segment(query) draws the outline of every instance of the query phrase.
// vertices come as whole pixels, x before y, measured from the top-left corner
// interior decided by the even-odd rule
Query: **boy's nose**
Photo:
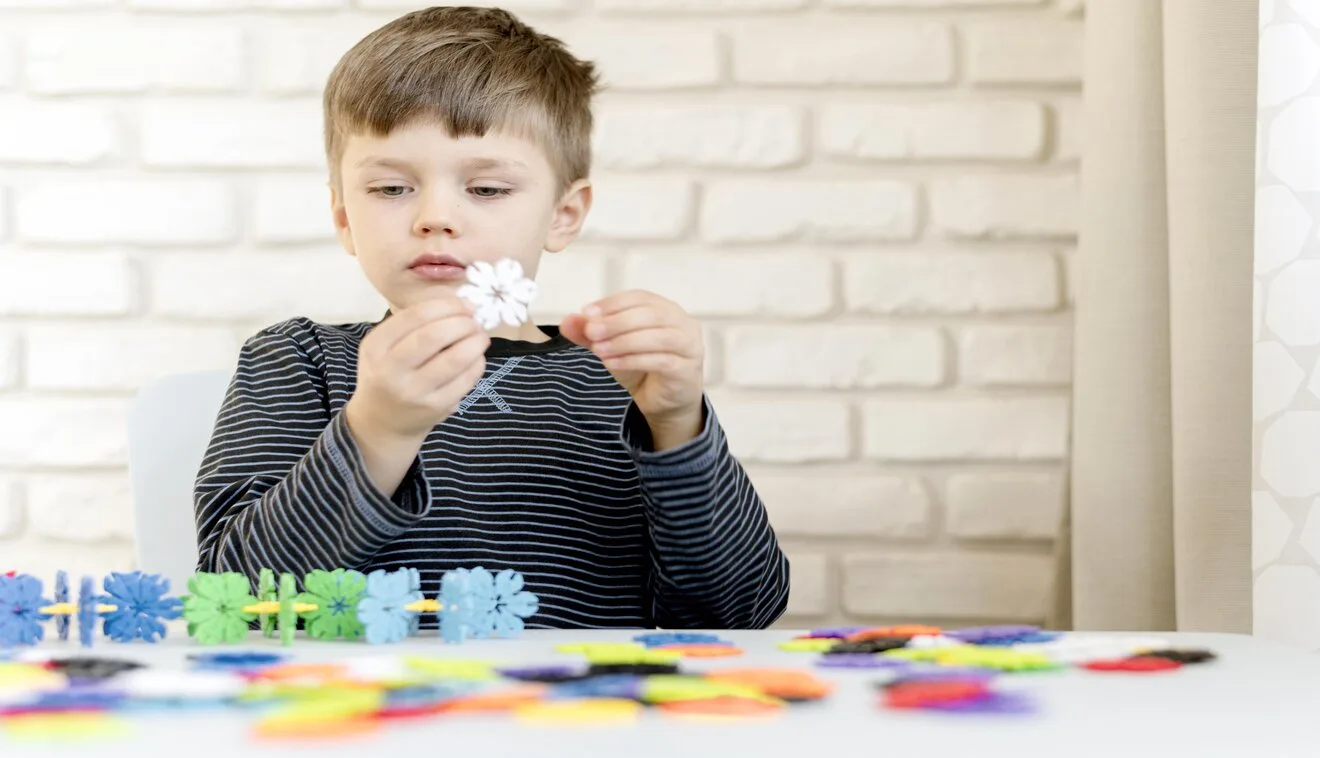
[[[453,205],[440,198],[431,198],[429,202],[424,203],[419,214],[414,223],[414,233],[423,236],[443,235],[448,236],[458,236],[460,230]]]

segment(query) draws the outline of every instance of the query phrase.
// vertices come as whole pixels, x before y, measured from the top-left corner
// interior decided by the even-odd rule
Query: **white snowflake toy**
[[[468,283],[459,288],[457,295],[473,304],[476,309],[474,316],[483,329],[493,329],[502,323],[512,326],[520,325],[529,319],[529,306],[537,295],[537,286],[534,280],[524,276],[522,266],[516,260],[502,259],[493,265],[483,261],[474,262],[467,267]]]

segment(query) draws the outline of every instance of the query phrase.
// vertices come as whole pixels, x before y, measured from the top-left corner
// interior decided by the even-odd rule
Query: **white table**
[[[716,632],[747,651],[738,658],[684,660],[684,669],[766,666],[808,668],[838,684],[827,701],[795,705],[776,719],[713,723],[678,721],[647,711],[636,723],[618,726],[576,727],[523,725],[506,716],[440,716],[420,721],[387,724],[381,732],[328,744],[256,742],[249,737],[251,716],[222,711],[159,713],[132,716],[140,726],[136,737],[93,746],[63,747],[0,740],[0,757],[95,755],[110,758],[153,758],[174,755],[258,758],[296,754],[365,758],[379,756],[607,756],[611,758],[777,756],[889,756],[900,750],[914,756],[1230,756],[1246,758],[1283,758],[1320,756],[1320,659],[1301,651],[1251,637],[1231,635],[1160,634],[1177,645],[1212,648],[1221,657],[1215,662],[1152,675],[1069,671],[1005,676],[1001,686],[1031,691],[1041,707],[1036,715],[978,715],[888,710],[877,706],[876,671],[815,668],[815,654],[782,652],[776,646],[796,632],[779,630],[763,632]],[[430,636],[390,646],[300,640],[288,650],[299,662],[340,660],[349,656],[409,653],[507,663],[575,662],[581,658],[553,650],[559,642],[630,640],[632,631],[531,631],[518,640],[484,640],[449,646]],[[184,667],[186,655],[202,649],[186,637],[174,636],[157,645],[117,645],[101,638],[91,654],[135,659],[156,667]],[[208,650],[284,649],[254,633],[246,645]],[[57,654],[82,652],[70,643],[46,642],[39,650]]]

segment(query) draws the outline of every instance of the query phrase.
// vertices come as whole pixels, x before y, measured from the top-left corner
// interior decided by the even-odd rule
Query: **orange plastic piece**
[[[938,627],[921,625],[899,625],[887,627],[877,627],[861,630],[847,637],[845,640],[854,642],[888,638],[921,636],[942,634],[942,629]]]
[[[657,706],[665,714],[687,718],[696,718],[714,720],[737,720],[750,717],[765,717],[777,715],[783,710],[783,705],[754,699],[728,696],[697,700],[681,700],[662,703]]]
[[[758,690],[771,697],[789,700],[814,700],[826,697],[834,690],[833,685],[817,677],[810,672],[793,669],[749,669],[731,669],[709,672],[705,678],[711,681],[744,685]]]
[[[347,670],[343,665],[330,663],[303,663],[299,664],[285,664],[273,666],[251,673],[248,678],[257,681],[285,682],[303,680],[326,681],[338,681],[347,679]]]
[[[369,734],[380,728],[380,722],[369,718],[317,719],[280,719],[276,718],[258,722],[254,729],[256,735],[263,738],[302,739],[310,740]]]
[[[732,657],[742,655],[744,650],[731,645],[709,644],[673,644],[658,646],[658,650],[678,653],[684,657],[691,658],[705,658]]]
[[[481,692],[447,701],[441,705],[439,712],[458,712],[487,713],[511,711],[520,706],[538,702],[542,699],[547,689],[544,685],[529,684],[531,685],[518,685],[488,692]]]

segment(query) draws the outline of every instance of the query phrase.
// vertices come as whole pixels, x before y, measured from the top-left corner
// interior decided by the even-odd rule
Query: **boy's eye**
[[[374,194],[379,194],[386,197],[399,197],[406,193],[408,188],[401,185],[387,185],[368,188],[368,192]]]
[[[489,186],[476,186],[469,188],[469,192],[479,197],[486,198],[491,198],[509,194],[512,190],[508,188]]]

